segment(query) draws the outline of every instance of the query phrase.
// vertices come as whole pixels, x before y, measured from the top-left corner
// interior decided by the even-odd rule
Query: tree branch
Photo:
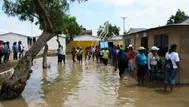
[[[59,39],[59,35],[57,35],[57,40],[58,46],[61,45]]]
[[[34,14],[31,14],[32,16],[37,18],[38,20],[39,18],[40,17]]]
[[[43,19],[43,27],[45,32],[48,32],[53,33],[53,28],[49,18],[48,17],[48,16],[45,10],[42,5],[40,0],[34,0],[35,7],[36,11],[39,16],[39,18]]]

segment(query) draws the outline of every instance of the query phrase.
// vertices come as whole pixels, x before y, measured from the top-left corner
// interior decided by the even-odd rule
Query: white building
[[[57,50],[58,46],[57,40],[57,36],[55,36],[47,42],[49,50]],[[63,35],[59,35],[59,40],[61,45],[63,45],[63,47],[66,47],[66,35],[62,34]],[[36,40],[40,37],[38,36],[34,37],[36,38]]]
[[[16,42],[21,41],[24,47],[25,51],[26,51],[31,47],[33,43],[35,43],[39,36],[34,37],[28,36],[21,34],[10,32],[8,33],[4,33],[0,34],[0,40],[5,41],[9,41],[10,43],[11,48],[14,42]],[[57,36],[54,37],[47,42],[48,46],[49,46],[49,50],[56,50],[58,47],[57,41],[55,40],[57,40]],[[59,38],[60,43],[65,47],[66,47],[66,35],[62,34],[64,35],[60,35]]]
[[[9,41],[11,48],[14,42],[18,42],[21,41],[23,45],[25,50],[28,50],[31,44],[32,44],[32,37],[30,36],[28,36],[16,33],[10,32],[8,33],[4,33],[0,34],[0,40],[4,41],[8,41],[8,43]],[[35,39],[33,39],[34,43],[35,41]]]
[[[100,39],[96,36],[94,36],[86,34],[86,35],[77,36],[73,38],[73,41],[99,41]]]
[[[120,36],[114,36],[107,41],[112,42],[113,42],[113,45],[123,45],[123,41],[122,38],[124,37]]]

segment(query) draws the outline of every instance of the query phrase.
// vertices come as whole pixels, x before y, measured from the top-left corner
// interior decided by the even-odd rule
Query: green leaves
[[[171,15],[170,19],[167,21],[167,25],[170,24],[178,23],[187,17],[187,16],[183,10],[182,12],[179,8],[175,15]]]

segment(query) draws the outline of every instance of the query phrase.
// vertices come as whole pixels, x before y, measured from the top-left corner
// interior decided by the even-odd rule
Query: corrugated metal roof
[[[161,26],[156,27],[143,30],[131,33],[130,33],[126,35],[133,34],[143,32],[155,29],[163,28],[171,26],[189,26],[189,24],[173,24],[169,25]],[[126,36],[125,34],[124,36]]]
[[[9,34],[13,34],[25,37],[30,38],[32,38],[32,36],[25,35],[16,33],[10,32],[6,33],[4,33],[0,34],[0,36],[6,35]]]
[[[146,30],[146,28],[130,28],[130,29],[127,33],[129,34],[141,31]]]
[[[189,19],[189,16],[185,18],[177,23],[178,24],[183,22]]]

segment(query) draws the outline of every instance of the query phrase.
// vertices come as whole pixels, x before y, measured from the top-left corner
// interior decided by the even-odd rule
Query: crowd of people
[[[14,42],[12,46],[12,49],[9,42],[7,41],[0,41],[0,64],[5,63],[7,63],[9,61],[11,53],[12,53],[13,57],[13,60],[18,60],[18,57],[20,59],[23,55],[24,50],[24,46],[23,46],[21,41],[20,40],[17,45],[17,42]]]
[[[76,57],[78,62],[82,64],[83,59],[83,55],[85,56],[84,61],[90,60],[92,58],[93,62],[96,59],[97,62],[102,62],[106,67],[108,63],[110,61],[115,68],[115,72],[116,71],[118,67],[119,71],[119,75],[121,80],[123,79],[125,73],[129,73],[130,75],[134,75],[135,73],[133,72],[137,71],[138,85],[144,85],[144,80],[147,73],[149,76],[149,80],[151,84],[156,84],[157,76],[159,70],[163,68],[160,57],[158,55],[159,48],[155,46],[151,47],[150,51],[148,52],[144,47],[140,47],[138,48],[138,52],[133,51],[133,47],[130,43],[130,45],[125,48],[124,49],[121,45],[115,46],[113,46],[109,48],[101,48],[98,46],[94,47],[85,47],[87,48],[83,51],[82,47],[76,47],[78,48],[73,47],[72,52],[72,58],[73,62],[76,62],[75,57]],[[165,58],[166,62],[165,63],[165,72],[164,89],[167,90],[167,86],[170,81],[170,90],[173,90],[173,88],[176,82],[176,75],[180,68],[179,63],[180,61],[178,53],[176,52],[177,48],[178,47],[175,44],[171,45],[170,50],[166,53]]]

